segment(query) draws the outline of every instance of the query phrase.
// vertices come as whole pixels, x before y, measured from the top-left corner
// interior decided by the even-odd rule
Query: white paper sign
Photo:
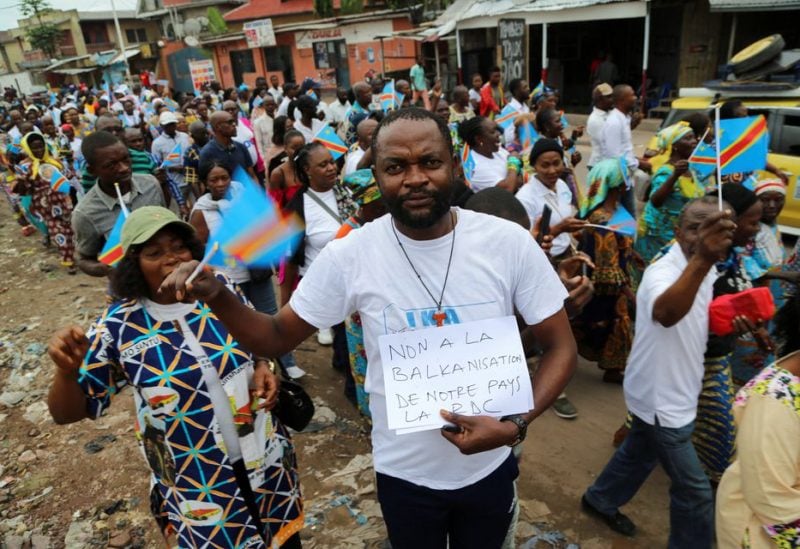
[[[378,341],[383,367],[389,428],[401,433],[440,428],[445,423],[439,412],[443,409],[466,415],[485,415],[497,417],[519,413],[526,413],[534,408],[532,387],[515,317],[506,317],[384,335],[379,337]]]
[[[260,20],[246,22],[243,26],[247,47],[251,49],[261,47],[271,47],[276,45],[276,41],[273,27],[271,19],[264,19]]]

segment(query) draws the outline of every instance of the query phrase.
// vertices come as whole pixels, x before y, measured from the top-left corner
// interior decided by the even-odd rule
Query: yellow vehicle
[[[788,176],[789,180],[785,206],[778,220],[781,231],[788,234],[800,235],[800,187],[798,187],[798,176],[800,172],[800,88],[788,90],[772,91],[761,89],[744,92],[721,91],[704,88],[682,88],[679,93],[679,97],[672,102],[671,109],[661,125],[662,128],[680,121],[685,116],[694,112],[704,112],[713,118],[713,107],[727,100],[738,99],[742,101],[751,115],[763,114],[767,120],[770,137],[768,161]],[[666,161],[665,155],[657,155],[650,159],[654,170]],[[652,151],[657,151],[656,139],[654,135],[647,147]],[[759,172],[759,179],[772,175],[767,172]]]

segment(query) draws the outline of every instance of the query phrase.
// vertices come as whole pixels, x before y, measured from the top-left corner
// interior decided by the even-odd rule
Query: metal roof
[[[93,71],[98,69],[101,67],[91,66],[93,67],[73,68],[58,69],[51,71],[58,74],[69,75],[75,75]]]
[[[710,11],[714,12],[733,11],[764,11],[785,10],[800,9],[800,0],[709,0],[710,6]]]
[[[87,54],[87,55],[78,56],[70,57],[59,60],[43,69],[43,71],[51,71],[56,68],[65,64],[78,61],[89,58],[91,56]]]
[[[591,20],[624,17],[640,17],[644,15],[646,0],[455,0],[433,23],[431,28],[420,33],[428,39],[435,39],[446,35],[453,31],[460,22],[471,21],[470,28],[478,28],[494,26],[498,16],[521,16],[530,19],[542,19],[538,22],[566,22],[575,21],[575,11],[583,8],[604,7],[613,8],[614,16],[604,17],[602,11],[592,14]]]

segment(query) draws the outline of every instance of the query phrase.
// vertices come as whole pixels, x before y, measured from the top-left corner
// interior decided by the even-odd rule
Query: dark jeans
[[[278,312],[277,303],[273,285],[272,276],[267,279],[259,281],[250,281],[238,284],[242,291],[257,311],[267,314],[273,315]],[[286,368],[297,365],[296,364],[293,354],[291,352],[279,357],[281,365]]]
[[[601,513],[613,515],[634,496],[657,464],[661,464],[671,479],[670,498],[670,534],[668,547],[672,549],[707,549],[711,547],[714,533],[713,516],[713,495],[709,481],[703,470],[691,440],[694,422],[680,428],[669,428],[658,425],[650,425],[633,415],[633,423],[629,433],[595,482],[585,493],[586,500]]]
[[[517,459],[511,454],[492,474],[473,484],[456,490],[434,490],[377,472],[377,492],[392,549],[444,549],[448,547],[452,549],[501,549],[508,531],[516,503],[514,481],[518,475]]]

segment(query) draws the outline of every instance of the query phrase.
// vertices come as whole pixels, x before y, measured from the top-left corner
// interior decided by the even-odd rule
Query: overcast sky
[[[79,11],[108,11],[112,8],[110,0],[49,0],[51,7],[55,9],[79,9]],[[0,30],[5,30],[17,27],[17,20],[24,18],[19,9],[20,4],[19,0],[0,0]],[[119,10],[135,10],[137,5],[137,0],[115,0],[115,7]]]

